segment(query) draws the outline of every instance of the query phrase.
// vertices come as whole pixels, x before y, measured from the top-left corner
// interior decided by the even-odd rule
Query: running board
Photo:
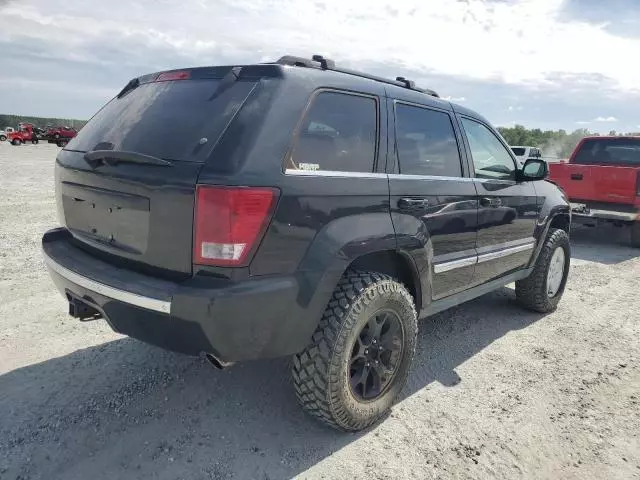
[[[484,295],[509,284],[515,281],[521,280],[529,276],[533,272],[533,267],[524,270],[520,270],[511,274],[504,276],[492,281],[472,288],[439,300],[434,301],[421,310],[419,317],[422,319]]]

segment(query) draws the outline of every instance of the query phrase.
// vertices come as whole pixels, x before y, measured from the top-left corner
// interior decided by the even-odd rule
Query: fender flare
[[[304,309],[308,326],[308,334],[310,338],[321,319],[323,313],[340,279],[348,268],[356,259],[368,254],[389,250],[396,251],[396,238],[389,212],[375,212],[341,217],[328,223],[317,233],[295,273],[299,288],[297,299],[298,308]]]
[[[569,204],[565,205],[559,205],[551,209],[551,213],[544,218],[543,221],[538,224],[534,235],[537,241],[537,244],[528,266],[533,269],[544,244],[544,241],[548,234],[554,219],[564,216],[568,216],[569,231],[571,226],[571,210]]]

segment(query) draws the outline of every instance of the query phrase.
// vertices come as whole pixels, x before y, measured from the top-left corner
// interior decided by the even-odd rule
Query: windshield
[[[582,144],[575,156],[574,163],[583,164],[614,165],[621,165],[640,166],[640,139],[620,137],[621,138],[600,138],[586,139]]]
[[[511,149],[516,156],[524,156],[525,154],[525,148],[517,147],[511,147]]]
[[[186,160],[203,162],[227,124],[242,104],[255,84],[251,82],[237,81],[230,87],[217,92],[220,80],[207,79],[158,82],[143,84],[119,98],[115,98],[99,111],[68,145],[66,149],[84,152],[99,149],[131,151],[169,160]]]

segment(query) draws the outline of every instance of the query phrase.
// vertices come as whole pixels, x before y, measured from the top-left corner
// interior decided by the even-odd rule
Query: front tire
[[[21,145],[21,140],[17,139],[15,139],[11,141],[12,145],[17,146]]]
[[[413,298],[404,286],[390,277],[379,273],[354,271],[350,270],[341,279],[307,348],[293,358],[293,379],[297,398],[306,411],[328,425],[344,431],[358,431],[375,423],[386,415],[405,384],[414,355],[417,331],[417,318]]]
[[[559,229],[550,229],[533,271],[529,277],[516,282],[516,297],[522,305],[531,310],[541,313],[549,313],[556,309],[565,289],[570,265],[570,259],[571,251],[568,233],[563,230]]]
[[[33,138],[35,139],[32,139],[32,144],[34,144],[34,145],[39,143],[39,140],[37,138]]]
[[[8,138],[4,135],[0,135],[0,141],[6,141],[7,139]]]

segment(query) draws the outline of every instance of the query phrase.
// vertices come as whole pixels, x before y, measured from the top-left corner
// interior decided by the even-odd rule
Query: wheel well
[[[349,267],[358,270],[373,271],[386,274],[392,276],[405,285],[413,297],[417,311],[419,312],[421,307],[421,288],[420,283],[411,259],[395,251],[389,250],[366,254],[354,260]]]
[[[570,219],[569,215],[565,214],[559,214],[554,216],[549,227],[563,230],[568,233],[570,233]]]

